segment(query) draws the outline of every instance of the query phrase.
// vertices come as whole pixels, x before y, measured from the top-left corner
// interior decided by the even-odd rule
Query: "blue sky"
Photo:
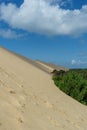
[[[23,0],[0,0],[0,45],[5,47],[13,51],[33,59],[37,59],[53,63],[67,67],[72,68],[87,68],[87,1],[85,0],[78,0],[80,1],[74,0]]]

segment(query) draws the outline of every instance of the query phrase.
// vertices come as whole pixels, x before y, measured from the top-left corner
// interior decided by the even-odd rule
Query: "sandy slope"
[[[57,88],[55,86],[52,80],[51,81],[51,76],[40,69],[12,54],[2,48],[0,48],[0,130],[87,130],[87,107],[83,105],[82,105],[73,99],[63,93]]]

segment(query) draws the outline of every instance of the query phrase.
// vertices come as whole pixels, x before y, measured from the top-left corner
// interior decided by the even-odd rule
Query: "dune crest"
[[[43,63],[37,63],[36,61],[28,60],[28,59],[17,54],[11,52],[1,47],[0,48],[0,130],[86,130],[87,128],[87,106],[85,106],[76,101],[59,90],[54,84],[49,73],[52,68],[52,66],[47,65],[47,66]],[[43,64],[45,65],[40,65]]]

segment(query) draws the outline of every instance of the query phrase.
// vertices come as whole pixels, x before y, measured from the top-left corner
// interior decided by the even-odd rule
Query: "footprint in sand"
[[[2,123],[0,121],[0,126],[2,126]]]
[[[56,120],[51,117],[47,117],[51,124],[56,127],[59,127],[60,125]]]
[[[48,101],[44,101],[44,105],[45,104],[47,108],[53,108],[53,104],[52,104]]]
[[[21,104],[22,108],[25,108],[26,104],[22,104],[22,106]]]
[[[11,93],[9,94],[15,94],[17,93],[13,90],[8,91]]]
[[[18,120],[21,124],[22,123],[24,122],[20,116],[18,119]]]

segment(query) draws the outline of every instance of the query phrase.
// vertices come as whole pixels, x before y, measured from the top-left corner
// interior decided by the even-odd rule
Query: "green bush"
[[[73,70],[70,70],[66,72],[62,71],[56,72],[53,77],[54,82],[60,89],[61,90],[78,101],[82,103],[87,105],[87,70],[80,70],[82,69],[76,70],[77,69]]]

